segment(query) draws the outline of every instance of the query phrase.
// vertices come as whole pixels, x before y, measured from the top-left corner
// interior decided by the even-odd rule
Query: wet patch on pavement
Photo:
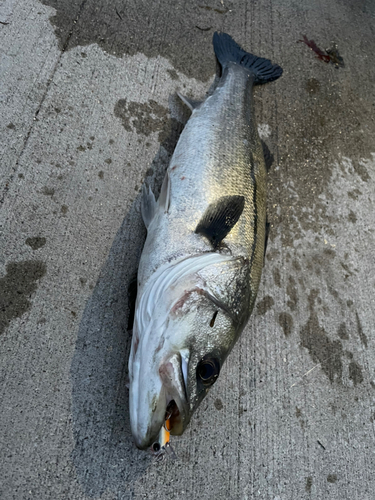
[[[46,274],[46,266],[44,262],[31,260],[29,261],[11,262],[6,265],[6,275],[0,278],[0,334],[3,333],[13,319],[21,317],[27,311],[31,308],[32,303],[30,299],[32,295],[37,289],[39,280]]]

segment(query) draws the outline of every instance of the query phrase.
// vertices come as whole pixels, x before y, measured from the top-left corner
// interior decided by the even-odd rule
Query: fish
[[[142,186],[141,211],[147,235],[140,259],[137,278],[137,292],[129,366],[129,410],[132,435],[137,448],[158,450],[169,440],[162,428],[172,435],[182,435],[197,408],[218,378],[224,363],[248,321],[254,305],[260,281],[265,251],[267,224],[266,217],[267,175],[263,151],[254,116],[253,86],[277,80],[282,74],[282,67],[244,51],[227,33],[215,32],[213,38],[214,51],[220,67],[220,74],[215,89],[201,103],[179,95],[190,109],[191,115],[181,134],[167,169],[157,201],[150,187]]]

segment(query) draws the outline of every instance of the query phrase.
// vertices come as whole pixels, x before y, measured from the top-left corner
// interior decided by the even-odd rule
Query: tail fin
[[[215,32],[213,36],[213,45],[216,56],[223,69],[229,62],[234,62],[248,69],[255,76],[254,84],[261,84],[273,81],[280,77],[283,71],[281,67],[275,64],[272,64],[270,60],[253,55],[245,51],[234,41],[232,37],[224,33]]]

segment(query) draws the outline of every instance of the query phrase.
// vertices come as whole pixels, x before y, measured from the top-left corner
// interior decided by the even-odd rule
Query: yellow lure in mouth
[[[170,431],[171,427],[170,418],[168,418],[165,422],[165,423],[161,429],[159,436],[159,443],[161,448],[165,448],[165,446],[170,440]]]
[[[154,454],[157,459],[163,459],[166,452],[172,453],[174,456],[173,450],[170,449],[170,438],[171,420],[170,416],[165,422],[160,431],[158,441],[153,444],[152,449]]]

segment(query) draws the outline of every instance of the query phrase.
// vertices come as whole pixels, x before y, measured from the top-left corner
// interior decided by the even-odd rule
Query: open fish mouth
[[[165,416],[163,426],[167,420],[169,423],[169,430],[172,435],[181,435],[187,423],[188,412],[187,389],[187,367],[186,358],[181,353],[177,353],[169,358],[159,369],[159,373],[167,394]]]
[[[184,424],[183,426],[184,421],[183,414],[180,410],[175,400],[171,400],[168,404],[166,409],[165,418],[165,422],[169,421],[169,432],[173,435],[181,435],[184,429]]]

